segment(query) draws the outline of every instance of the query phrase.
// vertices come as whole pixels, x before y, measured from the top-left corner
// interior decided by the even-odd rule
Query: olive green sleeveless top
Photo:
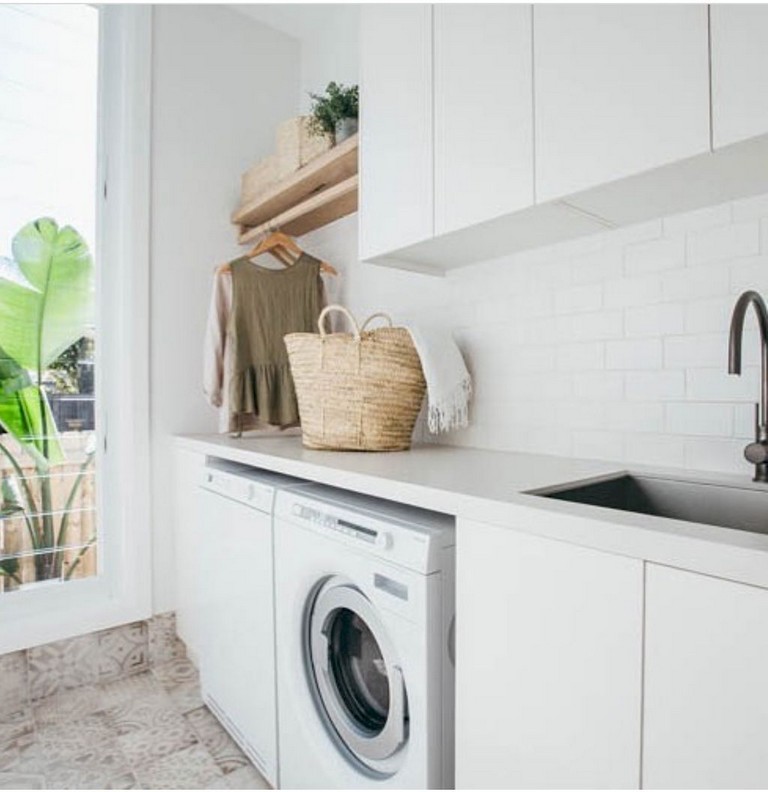
[[[247,258],[238,259],[231,263],[233,293],[230,319],[235,347],[233,376],[230,385],[230,412],[239,418],[238,425],[243,426],[245,416],[253,416],[268,424],[283,427],[293,426],[299,423],[298,406],[283,336],[295,332],[317,332],[317,322],[322,305],[323,286],[320,274],[320,261],[303,253],[295,264],[283,269],[268,269],[254,264]]]

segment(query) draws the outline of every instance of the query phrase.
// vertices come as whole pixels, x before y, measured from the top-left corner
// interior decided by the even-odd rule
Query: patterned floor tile
[[[222,771],[227,774],[250,764],[248,759],[238,746],[207,707],[201,707],[186,714],[185,717],[203,744],[207,749]]]
[[[58,723],[64,723],[82,719],[89,715],[102,709],[101,693],[96,686],[85,686],[80,688],[63,692],[37,703],[33,707],[33,717],[38,728],[47,725]]]
[[[186,650],[183,644],[176,636],[176,626],[175,613],[165,613],[153,617],[148,623],[148,640],[150,665],[156,666],[170,662],[174,660],[186,658]]]
[[[28,705],[28,699],[29,691],[27,675],[27,654],[24,650],[0,655],[0,711],[15,710]]]
[[[99,680],[103,682],[121,679],[137,673],[149,670],[148,630],[146,622],[135,622],[98,633],[98,666]]]
[[[199,741],[196,736],[183,719],[178,722],[165,724],[157,727],[127,733],[117,738],[118,745],[132,767],[136,767],[148,764],[193,745]]]
[[[42,775],[26,774],[11,772],[0,772],[0,790],[42,789],[45,789],[45,780]]]
[[[13,770],[19,770],[19,766],[27,752],[31,750],[36,744],[34,731],[30,728],[29,730],[0,746],[0,771]]]
[[[168,687],[167,692],[174,705],[178,712],[184,714],[199,708],[204,704],[199,684],[195,682],[188,682]]]
[[[164,694],[164,688],[148,671],[134,676],[101,685],[100,688],[103,705],[105,709],[130,701],[153,695]]]
[[[174,706],[169,696],[164,691],[125,701],[112,707],[106,708],[105,713],[110,723],[118,734],[122,735],[153,728],[171,726],[175,724],[183,723],[183,719]]]
[[[205,789],[207,784],[214,779],[221,776],[221,772],[206,750],[196,743],[195,745],[165,757],[151,764],[137,769],[136,774],[138,781],[144,789]]]
[[[33,730],[33,720],[31,708],[25,707],[15,710],[0,710],[0,747],[11,741]]]
[[[116,743],[108,742],[96,747],[78,756],[47,766],[45,770],[46,784],[48,788],[59,789],[104,789],[114,779],[132,772],[126,760]]]
[[[93,684],[99,680],[99,654],[98,637],[96,633],[85,635],[48,644],[28,650],[29,688],[30,696],[33,701],[43,699],[63,691]]]
[[[239,769],[226,776],[227,783],[230,789],[271,789],[270,785],[264,778],[251,764],[247,766]]]
[[[199,683],[199,677],[197,669],[189,659],[185,658],[178,658],[156,666],[152,670],[153,675],[164,687],[172,687],[178,684],[185,683]]]
[[[106,786],[106,789],[112,790],[116,790],[139,789],[138,781],[133,773],[125,773],[110,780]]]
[[[73,756],[81,755],[98,746],[115,738],[117,734],[103,713],[95,713],[77,721],[55,723],[40,727],[37,731],[37,742],[41,755],[50,763],[67,759]]]

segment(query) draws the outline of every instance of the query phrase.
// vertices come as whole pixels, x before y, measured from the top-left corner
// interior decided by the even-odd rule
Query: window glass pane
[[[3,479],[0,506],[0,595],[37,584],[73,580],[98,574],[96,507],[94,372],[96,329],[94,325],[97,143],[98,10],[88,5],[21,5],[0,4],[0,256],[0,370],[0,473]]]

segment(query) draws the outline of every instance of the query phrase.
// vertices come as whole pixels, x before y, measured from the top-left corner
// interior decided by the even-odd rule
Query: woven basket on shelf
[[[375,451],[408,450],[413,430],[423,399],[426,387],[420,360],[407,329],[393,326],[390,318],[384,314],[373,314],[361,327],[343,306],[330,305],[321,312],[318,323],[320,333],[295,333],[284,336],[298,400],[304,446],[315,449]],[[323,320],[334,310],[346,315],[353,329],[352,333],[326,333]],[[390,325],[370,330],[365,329],[374,318],[384,318]]]

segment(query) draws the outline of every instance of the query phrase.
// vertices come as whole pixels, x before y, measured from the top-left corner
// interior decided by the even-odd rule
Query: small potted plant
[[[329,135],[335,144],[348,138],[356,133],[358,129],[359,97],[359,90],[357,85],[347,87],[330,81],[324,95],[309,93],[310,97],[313,101],[312,112],[308,130],[314,135],[319,136]]]

